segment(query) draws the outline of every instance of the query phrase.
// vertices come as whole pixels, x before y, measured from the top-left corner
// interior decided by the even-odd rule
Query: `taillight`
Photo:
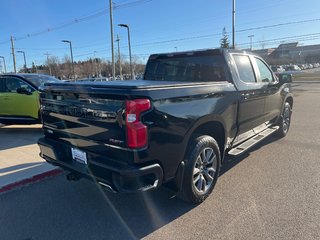
[[[137,99],[133,100],[127,100],[126,103],[126,116],[127,138],[127,142],[129,147],[132,148],[139,148],[143,147],[147,145],[148,137],[148,135],[147,126],[143,124],[140,120],[140,117],[142,113],[150,109],[151,105],[150,100],[146,99]]]

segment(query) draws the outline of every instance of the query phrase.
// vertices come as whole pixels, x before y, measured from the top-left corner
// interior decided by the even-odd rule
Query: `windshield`
[[[226,81],[226,71],[223,56],[201,55],[193,56],[183,55],[185,56],[164,55],[166,56],[151,57],[147,64],[144,79],[148,80],[171,81],[186,81],[190,82],[213,81]]]
[[[24,75],[22,76],[26,79],[32,84],[38,87],[44,84],[45,83],[49,82],[53,82],[60,81],[56,78],[51,76],[45,75]]]

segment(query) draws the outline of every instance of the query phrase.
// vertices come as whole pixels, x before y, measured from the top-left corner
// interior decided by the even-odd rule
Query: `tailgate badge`
[[[57,95],[56,98],[56,100],[60,100],[59,101],[63,100],[63,96]]]
[[[110,142],[116,144],[123,144],[124,142],[124,141],[110,138],[109,141]]]

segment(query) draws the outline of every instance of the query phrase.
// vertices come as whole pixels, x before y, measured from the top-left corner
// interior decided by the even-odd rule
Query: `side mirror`
[[[281,75],[280,73],[278,77],[279,81],[279,82],[281,85],[285,83],[291,83],[292,81],[292,74],[285,73],[281,73]]]
[[[21,87],[16,90],[18,94],[23,94],[30,95],[33,93],[24,87]]]

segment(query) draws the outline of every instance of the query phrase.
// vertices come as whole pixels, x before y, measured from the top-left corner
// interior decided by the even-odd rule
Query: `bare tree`
[[[61,71],[59,58],[55,56],[50,56],[46,62],[47,67],[48,65],[47,73],[49,74],[51,71],[51,75],[58,77],[61,77]]]
[[[64,78],[67,77],[65,78],[71,79],[72,75],[72,66],[70,57],[67,55],[65,55],[63,59],[63,62],[61,68],[62,66],[62,72],[64,76]]]
[[[98,77],[102,76],[105,77],[111,77],[112,65],[110,60],[106,60],[99,58],[90,58],[84,61],[74,62],[74,68],[75,74],[77,78]],[[57,56],[50,56],[45,63],[45,65],[34,65],[29,71],[34,72],[36,68],[39,73],[50,74],[50,70],[52,75],[58,78],[63,79],[69,79],[72,77],[72,73],[71,60],[67,54],[61,61]],[[132,65],[135,73],[141,75],[144,71],[145,65],[138,56],[133,56],[132,61]],[[123,75],[126,79],[130,79],[130,67],[129,60],[125,55],[121,56],[121,64]],[[119,73],[119,66],[117,66],[117,73]]]

